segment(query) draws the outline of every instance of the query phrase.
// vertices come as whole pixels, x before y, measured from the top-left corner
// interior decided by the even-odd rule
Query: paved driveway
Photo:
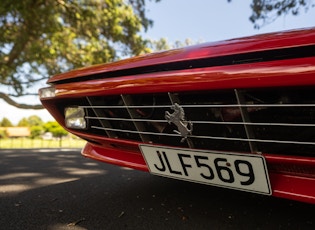
[[[315,229],[315,206],[291,201],[236,191],[228,190],[153,176],[146,173],[96,162],[82,157],[78,150],[43,149],[39,150],[0,150],[0,229],[12,230],[17,229],[47,229],[51,230],[64,229],[188,229],[309,229]]]

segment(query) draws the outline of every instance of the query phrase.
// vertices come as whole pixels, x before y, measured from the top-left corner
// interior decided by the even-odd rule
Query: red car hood
[[[265,34],[217,42],[207,43],[184,48],[149,54],[119,61],[111,63],[96,65],[79,69],[56,75],[50,78],[47,83],[53,83],[58,81],[70,79],[84,76],[129,69],[140,67],[151,66],[168,63],[175,62],[215,57],[253,52],[283,48],[295,47],[315,44],[315,28],[304,29],[296,30]]]

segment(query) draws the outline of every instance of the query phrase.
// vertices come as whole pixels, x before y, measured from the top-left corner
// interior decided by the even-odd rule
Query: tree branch
[[[22,109],[32,109],[37,110],[45,108],[43,106],[38,104],[39,105],[32,105],[20,103],[18,103],[10,98],[7,94],[0,92],[0,98],[4,100],[7,103],[15,107]]]

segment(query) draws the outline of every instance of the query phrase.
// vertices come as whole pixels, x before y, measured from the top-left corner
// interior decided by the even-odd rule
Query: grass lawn
[[[73,139],[69,138],[60,140],[51,140],[35,139],[23,138],[9,139],[5,138],[7,139],[0,139],[0,149],[9,148],[80,148],[84,147],[86,141],[81,139]]]

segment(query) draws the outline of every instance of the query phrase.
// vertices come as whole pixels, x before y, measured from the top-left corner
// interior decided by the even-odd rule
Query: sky
[[[155,40],[162,38],[166,38],[171,43],[178,41],[182,41],[189,39],[195,42],[211,42],[265,33],[295,29],[315,26],[315,7],[308,10],[307,12],[301,11],[299,16],[295,17],[290,15],[282,16],[272,23],[264,26],[257,31],[249,19],[251,12],[250,4],[253,0],[232,0],[230,3],[226,0],[163,0],[157,4],[152,2],[147,5],[147,17],[154,21],[154,25],[144,35],[144,37]],[[37,115],[41,117],[44,122],[54,120],[46,110],[21,110],[7,104],[0,98],[0,121],[4,117],[8,118],[15,126],[22,118],[33,115]],[[31,103],[35,104],[40,102],[38,98],[28,98],[24,103]]]

